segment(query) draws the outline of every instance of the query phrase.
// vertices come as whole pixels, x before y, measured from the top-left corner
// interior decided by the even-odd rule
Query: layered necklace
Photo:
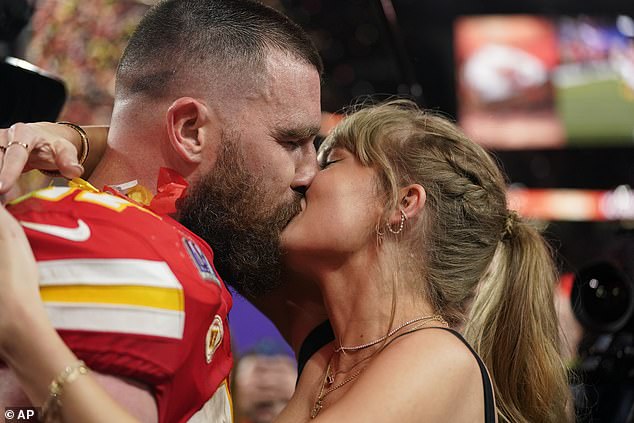
[[[401,330],[415,323],[419,323],[414,330],[421,328],[429,322],[434,321],[438,322],[441,326],[448,327],[447,322],[439,315],[429,315],[420,317],[405,322],[381,337],[370,342],[358,345],[350,346],[346,346],[340,345],[334,349],[334,353],[329,360],[323,381],[322,381],[319,393],[310,412],[311,419],[315,419],[324,406],[324,401],[327,395],[349,383],[356,379],[366,367],[364,366],[357,370],[350,376],[338,384],[334,384],[335,380],[335,376],[339,373],[345,373],[349,372],[362,363],[365,362],[381,350],[359,361],[345,371],[335,371],[332,365],[334,354],[348,351],[355,352],[375,345],[387,340]],[[388,341],[381,349],[386,347],[389,343]]]

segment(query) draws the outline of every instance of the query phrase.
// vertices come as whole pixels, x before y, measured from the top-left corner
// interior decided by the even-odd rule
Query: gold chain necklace
[[[381,342],[390,337],[400,330],[407,326],[417,322],[421,322],[433,320],[437,321],[441,323],[446,324],[445,320],[441,316],[436,314],[437,315],[432,315],[422,316],[415,319],[410,320],[402,324],[396,328],[392,330],[387,334],[375,340],[362,344],[354,346],[344,346],[340,345],[339,347],[335,348],[335,352],[346,351],[355,351],[369,347],[377,344]]]
[[[354,369],[360,364],[372,358],[374,355],[368,355],[368,356],[355,363],[347,369],[335,370],[332,366],[332,373],[326,375],[326,381],[328,386],[331,386],[334,382],[337,374],[343,374],[351,372]],[[337,367],[339,364],[339,356],[338,354]]]
[[[310,413],[310,419],[316,418],[319,413],[323,408],[323,403],[326,396],[332,392],[342,387],[357,378],[365,368],[365,365],[352,375],[338,384],[333,386],[334,380],[337,373],[342,373],[342,371],[338,372],[334,371],[331,375],[332,362],[334,355],[342,351],[355,351],[375,345],[384,340],[392,336],[400,330],[413,323],[420,322],[416,329],[421,328],[429,321],[438,321],[443,327],[448,327],[447,322],[439,315],[434,315],[430,316],[423,316],[406,322],[382,337],[369,343],[356,346],[348,347],[341,346],[335,349],[334,354],[330,357],[323,380],[321,384],[319,393]],[[361,363],[374,356],[374,354],[361,360],[350,367],[347,371],[351,370]],[[330,386],[327,390],[326,386]],[[383,349],[382,347],[379,352]]]
[[[364,368],[360,369],[351,376],[340,383],[325,390],[324,389],[327,384],[329,385],[334,382],[334,374],[332,379],[330,379],[330,373],[332,357],[327,367],[325,376],[320,388],[320,391],[313,407],[310,414],[311,419],[315,419],[323,407],[323,402],[326,396],[330,393],[340,388],[348,383],[352,381],[359,376]]]

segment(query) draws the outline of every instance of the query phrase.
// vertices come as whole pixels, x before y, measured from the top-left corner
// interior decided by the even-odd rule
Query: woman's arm
[[[78,131],[67,125],[48,122],[18,123],[6,129],[0,129],[0,154],[0,194],[6,193],[16,182],[21,173],[25,170],[35,169],[48,170],[58,170],[64,176],[70,179],[81,176],[87,178],[98,164],[106,148],[108,130],[108,126],[90,126],[82,127],[86,132],[89,142],[88,156],[81,167],[78,160],[83,150],[82,140]],[[20,145],[9,146],[13,142]]]
[[[49,322],[44,308],[39,296],[38,275],[36,264],[27,240],[19,224],[4,208],[0,206],[0,357],[15,374],[32,403],[36,405],[43,405],[49,398],[49,384],[68,366],[77,362],[77,357],[68,349]],[[120,407],[99,385],[89,373],[64,384],[60,398],[63,405],[60,410],[63,422],[130,422],[135,420]]]

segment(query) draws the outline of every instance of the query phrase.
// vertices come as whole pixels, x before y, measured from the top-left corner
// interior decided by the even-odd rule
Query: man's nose
[[[303,194],[310,185],[318,171],[318,167],[316,155],[316,151],[312,143],[307,143],[302,149],[302,153],[297,162],[295,170],[295,176],[291,188]]]

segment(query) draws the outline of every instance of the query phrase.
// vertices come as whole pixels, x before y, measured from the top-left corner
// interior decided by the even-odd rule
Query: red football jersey
[[[41,294],[51,321],[69,347],[95,371],[138,380],[154,390],[160,422],[210,421],[231,421],[232,410],[227,384],[232,362],[227,316],[232,303],[231,296],[213,267],[213,252],[205,242],[170,218],[158,215],[125,199],[105,193],[66,187],[52,187],[32,193],[14,201],[8,209],[23,226],[39,265]]]

